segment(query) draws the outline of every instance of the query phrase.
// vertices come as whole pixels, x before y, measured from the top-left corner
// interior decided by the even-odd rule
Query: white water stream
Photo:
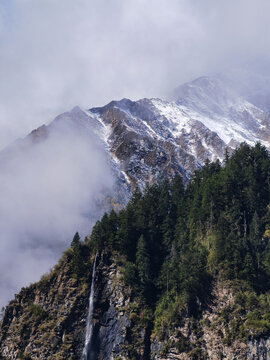
[[[93,322],[92,322],[94,306],[94,282],[96,266],[96,260],[97,256],[96,254],[94,261],[92,273],[92,277],[90,294],[89,299],[89,307],[87,319],[87,325],[86,330],[85,341],[82,358],[84,360],[92,360],[93,358],[93,352],[91,349],[91,344],[93,329]]]

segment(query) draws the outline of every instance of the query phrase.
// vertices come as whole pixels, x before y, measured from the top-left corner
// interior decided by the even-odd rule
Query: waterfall
[[[96,261],[97,255],[96,255],[94,260],[92,274],[91,287],[89,299],[89,308],[87,318],[87,323],[85,339],[84,347],[83,352],[83,357],[82,355],[83,360],[93,360],[93,351],[91,351],[91,344],[93,329],[93,322],[92,322],[94,306],[94,282],[96,266]]]

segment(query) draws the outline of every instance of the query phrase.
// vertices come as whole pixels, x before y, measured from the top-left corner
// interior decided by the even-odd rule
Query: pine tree
[[[85,275],[86,271],[86,265],[84,261],[82,245],[80,241],[80,237],[78,233],[79,232],[76,232],[71,243],[72,254],[71,263],[71,267],[72,273],[74,277],[79,279]]]
[[[78,248],[78,247],[80,244],[80,237],[78,232],[76,232],[71,243],[71,248],[74,249]]]
[[[143,235],[141,235],[138,241],[136,255],[136,263],[138,271],[138,275],[141,286],[141,290],[143,295],[148,296],[148,293],[151,279],[150,268],[150,257],[147,249],[147,245]]]

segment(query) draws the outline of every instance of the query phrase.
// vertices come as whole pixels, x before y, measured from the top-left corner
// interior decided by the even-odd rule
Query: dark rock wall
[[[270,356],[270,337],[256,337],[245,340],[240,338],[231,339],[230,345],[225,342],[226,332],[230,330],[230,323],[226,323],[220,315],[228,308],[233,308],[234,298],[229,283],[217,283],[213,289],[211,302],[202,311],[200,318],[194,320],[185,313],[181,322],[182,326],[171,330],[169,338],[160,338],[153,330],[153,312],[136,295],[132,289],[123,283],[123,267],[121,260],[107,253],[103,253],[98,256],[94,286],[95,286],[93,320],[94,326],[91,347],[95,354],[90,360],[101,360],[105,359],[126,360],[131,359],[148,360],[207,359],[211,360],[224,359],[229,360],[233,359],[268,360]],[[86,281],[79,281],[72,276],[69,264],[64,257],[56,269],[44,277],[40,282],[22,290],[7,307],[0,327],[0,353],[3,359],[47,359],[52,360],[81,359],[84,344],[91,279],[91,271]],[[183,338],[186,344],[183,349]],[[88,258],[93,262],[93,256]]]

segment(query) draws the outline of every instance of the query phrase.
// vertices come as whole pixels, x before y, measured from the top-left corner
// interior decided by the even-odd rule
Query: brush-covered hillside
[[[81,242],[77,234],[56,268],[38,283],[22,290],[6,308],[1,325],[0,336],[0,351],[3,359],[81,359],[84,345],[91,280],[91,265],[97,253],[97,263],[94,275],[94,307],[91,319],[93,330],[91,341],[92,359],[244,359],[269,360],[270,341],[270,155],[262,145],[258,144],[253,148],[243,143],[230,157],[226,154],[224,164],[207,162],[203,167],[195,172],[189,184],[184,188],[181,178],[177,176],[170,181],[165,179],[145,189],[144,194],[136,191],[125,209],[105,215],[95,225],[90,237]]]

